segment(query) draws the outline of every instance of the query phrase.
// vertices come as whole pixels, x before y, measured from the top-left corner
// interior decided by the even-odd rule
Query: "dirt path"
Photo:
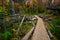
[[[50,39],[45,28],[43,21],[41,18],[35,15],[35,18],[36,16],[38,20],[37,23],[34,33],[32,37],[32,40],[50,40]]]

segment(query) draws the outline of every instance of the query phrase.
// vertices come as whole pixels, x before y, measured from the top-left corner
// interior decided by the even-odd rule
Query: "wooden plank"
[[[36,18],[38,19],[36,27],[34,33],[32,37],[32,40],[50,40],[49,36],[48,35],[45,27],[42,19],[35,15]]]
[[[34,27],[32,27],[32,29],[20,40],[28,40],[28,39],[31,35],[34,29]]]
[[[19,26],[17,31],[18,33],[22,25],[25,18],[25,15],[24,15],[20,25]]]

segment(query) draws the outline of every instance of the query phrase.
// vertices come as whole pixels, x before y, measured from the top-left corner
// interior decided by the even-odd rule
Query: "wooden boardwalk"
[[[49,36],[48,35],[45,27],[42,19],[39,17],[35,15],[36,18],[38,19],[37,24],[32,37],[31,40],[50,40]]]
[[[32,29],[20,40],[28,40],[28,39],[32,33],[34,29],[34,27],[32,27]]]

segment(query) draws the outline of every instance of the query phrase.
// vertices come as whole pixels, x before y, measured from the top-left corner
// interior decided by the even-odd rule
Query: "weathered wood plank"
[[[32,37],[32,40],[50,40],[49,36],[48,35],[45,27],[42,19],[35,15],[36,18],[38,19],[36,27],[34,33]]]
[[[34,27],[32,27],[32,29],[20,40],[28,40],[28,39],[32,33],[34,29]]]

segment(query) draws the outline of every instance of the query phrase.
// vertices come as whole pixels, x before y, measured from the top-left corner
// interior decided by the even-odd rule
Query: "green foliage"
[[[22,26],[21,29],[20,35],[23,36],[31,29],[31,24],[26,24]]]
[[[3,32],[5,33],[0,33],[0,39],[5,40],[6,40],[11,37],[11,32],[7,31]]]
[[[11,33],[9,31],[5,31],[4,36],[5,40],[6,39],[11,36]]]
[[[19,13],[19,8],[16,8],[15,6],[15,13]]]
[[[7,27],[10,27],[11,23],[7,21],[6,20],[3,24]]]
[[[54,36],[55,35],[57,39],[58,37],[58,40],[60,40],[60,17],[56,17],[58,18],[54,18],[51,23],[52,24],[53,24],[52,28],[51,26],[50,29]]]
[[[4,17],[3,16],[3,12],[0,12],[0,18]]]
[[[38,11],[39,13],[43,13],[47,10],[43,7],[38,7]]]
[[[60,17],[56,17],[58,18],[54,18],[52,21],[53,25],[59,25],[60,27]]]
[[[25,5],[24,4],[23,9],[25,13],[25,14],[34,15],[38,14],[39,13],[45,13],[46,9],[43,7],[35,6],[35,5],[31,8],[30,8]]]
[[[57,9],[60,9],[60,6],[58,6]]]

